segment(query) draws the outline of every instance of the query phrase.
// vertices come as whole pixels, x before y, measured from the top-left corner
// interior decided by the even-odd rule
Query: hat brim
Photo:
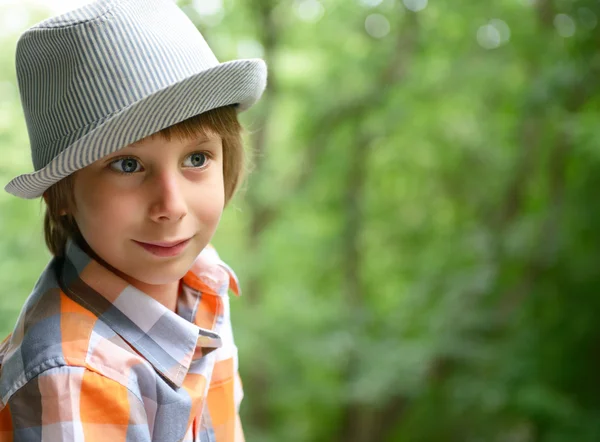
[[[43,168],[35,172],[20,175],[11,180],[5,187],[6,191],[20,198],[30,199],[39,197],[51,186],[65,177],[126,146],[161,130],[199,114],[219,107],[236,104],[238,112],[246,111],[260,98],[266,86],[267,70],[264,60],[258,59],[241,59],[222,63],[214,67],[193,75],[145,97],[110,116],[100,123],[91,131],[72,143]]]

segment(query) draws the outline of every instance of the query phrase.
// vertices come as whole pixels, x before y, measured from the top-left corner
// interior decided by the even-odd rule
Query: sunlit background
[[[253,173],[224,216],[214,242],[223,258],[238,272],[244,294],[231,302],[245,395],[241,411],[248,442],[390,442],[600,442],[600,149],[599,145],[600,3],[596,0],[199,0],[178,2],[202,32],[220,61],[261,56],[269,64],[269,86],[260,104],[242,116],[248,149],[254,153]],[[36,22],[86,3],[82,1],[0,1],[0,180],[3,185],[16,174],[31,171],[27,133],[15,82],[14,53],[18,34]],[[23,302],[49,259],[42,237],[40,200],[23,201],[2,192],[0,196],[0,333],[9,334]]]

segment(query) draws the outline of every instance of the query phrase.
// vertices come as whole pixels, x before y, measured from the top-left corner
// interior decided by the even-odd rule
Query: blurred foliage
[[[599,118],[600,88],[600,3],[595,0],[504,0],[500,1],[354,0],[209,0],[178,2],[200,28],[221,61],[258,56],[268,60],[269,87],[261,103],[243,116],[254,169],[244,189],[227,210],[214,241],[223,256],[240,274],[244,295],[231,303],[246,397],[241,412],[248,441],[395,441],[600,442],[600,270],[599,200],[595,191],[600,182]],[[40,202],[22,201],[0,194],[0,332],[9,333],[23,302],[49,258],[42,240]],[[0,52],[0,135],[3,159],[0,165],[1,182],[30,169],[27,135],[15,85],[13,56],[17,33],[3,34]],[[44,10],[31,14],[29,25],[44,16]]]

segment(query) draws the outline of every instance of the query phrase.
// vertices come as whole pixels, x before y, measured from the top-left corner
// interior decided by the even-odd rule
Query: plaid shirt
[[[243,393],[238,373],[237,351],[232,334],[229,311],[228,289],[239,295],[237,280],[231,269],[220,260],[215,250],[210,246],[203,250],[188,273],[182,278],[176,313],[141,292],[91,258],[73,242],[69,241],[64,259],[52,258],[25,304],[13,332],[0,346],[0,441],[87,441],[161,441],[241,442],[243,438],[238,412]]]

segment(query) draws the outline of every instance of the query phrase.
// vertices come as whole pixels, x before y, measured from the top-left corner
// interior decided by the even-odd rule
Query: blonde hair
[[[234,106],[227,106],[208,111],[166,128],[146,138],[163,137],[167,142],[174,138],[181,140],[191,139],[212,132],[221,136],[223,148],[223,168],[225,199],[225,205],[231,200],[243,178],[245,157],[242,140],[242,134],[243,130],[237,118],[237,112]],[[44,218],[44,232],[46,245],[54,256],[63,256],[66,243],[69,237],[81,239],[81,234],[71,213],[75,207],[74,194],[74,175],[71,174],[53,185],[44,193],[44,199],[46,203],[46,210]]]

